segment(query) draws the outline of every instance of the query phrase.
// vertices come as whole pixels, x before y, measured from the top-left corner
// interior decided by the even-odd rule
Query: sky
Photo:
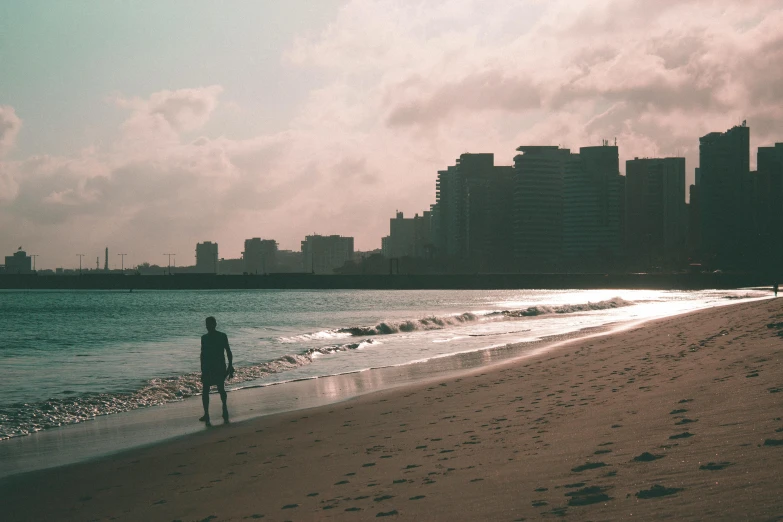
[[[37,268],[76,267],[81,253],[91,260],[110,248],[110,266],[139,263],[168,264],[164,253],[176,253],[176,265],[194,264],[196,242],[217,241],[222,258],[239,258],[245,238],[276,239],[281,249],[298,250],[305,234],[353,235],[357,250],[377,249],[397,209],[409,217],[435,203],[435,176],[464,152],[492,152],[498,165],[511,165],[519,145],[560,145],[574,150],[617,138],[621,163],[636,157],[685,156],[689,184],[698,165],[698,138],[708,132],[724,131],[746,119],[751,132],[751,167],[755,167],[755,149],[783,139],[783,0],[492,0],[411,0],[163,1],[157,2],[0,0],[0,255],[9,255],[19,247],[38,255]]]

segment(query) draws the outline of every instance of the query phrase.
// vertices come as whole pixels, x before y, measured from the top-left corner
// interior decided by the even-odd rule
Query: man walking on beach
[[[222,402],[222,416],[225,423],[229,422],[227,403],[227,396],[224,386],[225,378],[233,378],[234,370],[232,362],[233,357],[226,334],[216,330],[216,319],[210,316],[206,318],[206,327],[209,332],[201,337],[201,376],[203,388],[202,393],[202,402],[205,415],[198,420],[205,422],[207,426],[211,426],[209,414],[209,393],[212,385],[216,385]],[[227,369],[224,353],[228,355],[228,367]]]

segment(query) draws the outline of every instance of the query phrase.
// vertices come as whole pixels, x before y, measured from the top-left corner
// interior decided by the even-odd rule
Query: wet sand
[[[626,519],[779,520],[783,513],[783,299],[742,303],[651,322],[619,333],[574,341],[539,355],[461,375],[369,394],[339,404],[267,416],[209,429],[179,439],[93,461],[0,480],[2,520],[361,520],[378,518],[416,520],[514,520],[550,518],[605,520]]]

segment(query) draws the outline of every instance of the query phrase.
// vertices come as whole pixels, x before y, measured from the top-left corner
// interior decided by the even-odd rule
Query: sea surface
[[[0,440],[20,436],[49,428],[86,421],[98,416],[181,400],[200,393],[199,368],[200,335],[205,333],[204,318],[216,316],[219,330],[228,333],[237,372],[227,389],[253,387],[407,364],[514,343],[530,343],[531,348],[545,339],[590,329],[656,318],[766,295],[757,291],[533,290],[472,291],[263,290],[201,291],[0,291]]]

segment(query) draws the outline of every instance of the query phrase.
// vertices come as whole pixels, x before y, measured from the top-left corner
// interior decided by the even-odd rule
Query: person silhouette
[[[222,403],[222,416],[225,423],[229,422],[227,403],[227,395],[223,384],[226,378],[231,379],[234,373],[233,362],[233,355],[229,346],[227,335],[216,330],[216,319],[211,316],[206,318],[206,326],[208,333],[201,336],[201,350],[200,359],[201,363],[202,399],[204,414],[199,420],[205,422],[207,426],[211,426],[209,411],[209,393],[212,385],[217,387]],[[224,351],[228,358],[228,369],[226,365]]]
[[[777,297],[779,289],[779,285],[776,281],[773,286],[774,293],[775,297]]]

